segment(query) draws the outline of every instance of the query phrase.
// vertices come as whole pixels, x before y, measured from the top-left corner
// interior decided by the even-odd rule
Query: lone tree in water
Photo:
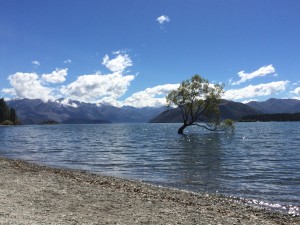
[[[211,131],[218,131],[223,130],[229,128],[233,128],[233,121],[229,120],[225,120],[222,124],[220,121],[220,117],[219,106],[221,100],[221,96],[223,92],[223,85],[214,84],[216,85],[209,84],[208,80],[205,79],[198,75],[194,75],[190,80],[183,81],[180,85],[177,90],[173,90],[167,95],[166,99],[169,106],[174,105],[180,108],[182,116],[183,121],[183,125],[179,128],[178,133],[183,134],[184,129],[187,127],[195,125],[195,126],[199,126]]]

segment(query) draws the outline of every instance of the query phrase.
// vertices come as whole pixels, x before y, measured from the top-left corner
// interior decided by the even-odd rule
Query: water
[[[299,215],[300,193],[300,123],[238,123],[236,130],[232,133],[212,133],[196,128],[187,129],[186,135],[178,135],[177,130],[180,124],[123,124],[77,125],[59,125],[0,127],[0,155],[60,167],[87,170],[93,172],[125,178],[139,180],[150,183],[202,193],[212,193],[243,198],[246,203],[254,205],[260,205],[278,209],[293,214]]]

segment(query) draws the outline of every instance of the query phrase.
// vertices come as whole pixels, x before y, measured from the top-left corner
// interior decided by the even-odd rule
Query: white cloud
[[[132,50],[128,49],[121,49],[119,50],[113,51],[112,54],[115,55],[120,55],[125,54],[130,51]]]
[[[65,64],[69,64],[73,62],[72,61],[71,59],[68,59],[64,61]]]
[[[99,105],[103,104],[106,105],[111,105],[117,107],[121,107],[123,106],[123,102],[122,101],[118,101],[117,99],[112,96],[107,96],[109,97],[105,97],[101,99],[98,103]]]
[[[300,100],[300,87],[295,88],[293,91],[290,92],[294,95],[293,98],[296,99]]]
[[[59,100],[55,101],[61,104],[66,106],[70,106],[74,108],[77,108],[78,106],[75,102],[71,102],[73,101],[67,98],[66,98],[61,101],[57,101]]]
[[[43,86],[39,77],[36,73],[26,73],[18,72],[14,74],[13,74],[8,77],[8,79],[12,87],[12,88],[1,90],[5,93],[15,96],[19,98],[40,99],[46,102],[46,101],[50,100],[54,100],[54,97],[51,95],[52,89]]]
[[[300,94],[300,87],[298,87],[294,89],[291,93],[296,94]]]
[[[118,105],[123,103],[118,102],[118,98],[125,94],[131,82],[136,77],[133,75],[123,75],[122,73],[128,66],[132,66],[132,62],[127,54],[119,54],[110,60],[107,54],[103,59],[103,64],[113,73],[105,75],[102,75],[98,73],[89,75],[82,75],[77,77],[77,80],[67,85],[62,86],[57,84],[65,82],[68,74],[68,69],[57,69],[50,73],[39,75],[35,73],[27,73],[19,72],[9,76],[8,80],[10,81],[11,88],[2,89],[2,92],[18,98],[41,99],[44,101],[53,100],[56,98],[60,98],[73,99],[84,102],[105,103],[111,102],[111,104]],[[48,87],[47,84],[55,84],[55,86]],[[71,62],[67,60],[64,62]]]
[[[36,66],[40,66],[40,62],[36,60],[31,62],[33,63],[32,64]]]
[[[85,102],[99,102],[105,97],[109,97],[112,99],[116,99],[125,94],[129,86],[131,81],[135,78],[133,75],[122,76],[121,74],[117,73],[110,74],[106,75],[102,75],[97,73],[96,74],[79,76],[77,80],[69,85],[65,86],[60,89],[61,93],[67,98],[74,99]]]
[[[163,24],[167,22],[170,22],[170,18],[169,17],[165,15],[162,15],[156,19],[159,23],[159,24]]]
[[[137,107],[146,107],[148,106],[153,107],[157,107],[166,105],[166,100],[165,98],[168,93],[173,90],[178,88],[180,84],[164,84],[166,85],[161,85],[150,88],[148,88],[143,91],[137,92],[135,93],[124,101],[123,104],[126,105]]]
[[[122,55],[120,54],[113,59],[110,59],[108,55],[105,55],[103,59],[102,64],[111,71],[114,72],[122,73],[126,68],[133,65],[131,60],[127,54]]]
[[[235,82],[231,82],[231,85],[237,85],[252,79],[256,77],[260,77],[275,73],[275,68],[271,65],[267,65],[269,66],[264,66],[255,71],[251,73],[245,73],[245,71],[242,71],[238,72],[239,77],[241,78],[240,80]]]
[[[56,69],[56,70],[49,74],[44,74],[42,75],[42,79],[46,82],[55,84],[56,83],[63,83],[66,79],[67,73],[68,69],[66,68],[64,69]]]
[[[235,100],[263,96],[267,96],[272,94],[276,94],[280,92],[285,91],[289,81],[279,81],[277,82],[273,82],[264,84],[254,85],[250,85],[246,87],[239,89],[232,89],[225,91],[223,98],[230,100]]]
[[[242,101],[243,104],[246,104],[253,101],[259,101],[256,99],[250,99]]]

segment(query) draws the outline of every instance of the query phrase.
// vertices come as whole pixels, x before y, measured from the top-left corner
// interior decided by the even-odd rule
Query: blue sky
[[[49,1],[29,0],[25,1],[11,0],[0,0],[0,96],[10,99],[15,98],[39,98],[46,101],[61,98],[80,100],[86,102],[107,103],[119,106],[126,105],[141,106],[158,106],[164,104],[164,96],[181,82],[195,74],[199,74],[214,83],[224,82],[226,91],[224,98],[235,101],[246,102],[252,100],[265,100],[272,97],[279,98],[300,98],[300,0],[254,0],[250,1],[234,0],[109,0],[53,0]]]

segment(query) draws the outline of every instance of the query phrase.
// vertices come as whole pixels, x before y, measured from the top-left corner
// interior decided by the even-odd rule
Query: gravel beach
[[[197,194],[157,187],[139,182],[120,179],[88,173],[83,171],[77,171],[51,168],[18,160],[0,158],[0,224],[252,224],[300,224],[300,218],[288,215],[243,205],[233,199],[229,198]]]

